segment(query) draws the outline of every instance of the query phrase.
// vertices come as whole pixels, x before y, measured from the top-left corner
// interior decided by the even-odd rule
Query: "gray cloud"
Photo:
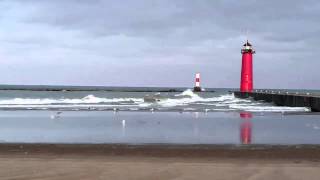
[[[319,40],[320,26],[318,22],[320,15],[320,3],[315,0],[302,1],[276,0],[266,1],[250,0],[246,1],[228,0],[202,0],[198,1],[182,0],[139,0],[135,1],[129,0],[118,1],[106,0],[54,0],[1,0],[0,8],[3,12],[0,16],[0,26],[6,28],[0,29],[0,54],[4,60],[0,71],[8,74],[0,83],[103,85],[158,86],[192,86],[193,75],[197,70],[203,73],[204,85],[210,87],[238,87],[239,81],[241,53],[240,49],[248,30],[250,39],[257,50],[255,57],[255,83],[258,88],[320,88],[320,83],[316,79],[320,62],[316,59],[319,55]]]

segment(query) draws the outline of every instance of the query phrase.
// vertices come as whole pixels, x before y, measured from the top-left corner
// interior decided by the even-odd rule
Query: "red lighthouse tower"
[[[255,52],[255,50],[253,49],[251,44],[248,41],[244,44],[242,50],[241,48],[242,58],[242,65],[241,76],[241,80],[240,91],[243,92],[252,92],[253,88],[253,60],[252,62],[253,55]]]

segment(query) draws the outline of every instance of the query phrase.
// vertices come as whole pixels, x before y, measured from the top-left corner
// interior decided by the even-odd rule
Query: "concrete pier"
[[[309,107],[312,111],[313,112],[320,112],[320,96],[316,95],[312,95],[309,93],[303,93],[305,94],[299,93],[279,92],[274,91],[258,90],[257,91],[251,92],[242,92],[238,91],[234,92],[234,95],[239,98],[252,98],[255,100],[259,101],[263,101],[271,103],[273,103],[278,106],[299,107]]]

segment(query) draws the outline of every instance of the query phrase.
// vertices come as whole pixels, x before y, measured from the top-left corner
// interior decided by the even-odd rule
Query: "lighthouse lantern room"
[[[244,44],[242,50],[241,48],[242,58],[242,63],[241,76],[241,80],[240,91],[243,92],[252,92],[253,88],[253,54],[255,54],[255,51],[247,39],[247,42]]]

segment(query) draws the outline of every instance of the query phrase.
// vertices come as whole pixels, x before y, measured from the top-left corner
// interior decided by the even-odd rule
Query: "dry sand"
[[[0,179],[40,179],[47,180],[62,179],[71,180],[104,179],[141,179],[143,180],[164,179],[235,179],[239,180],[246,179],[264,179],[281,180],[290,179],[297,180],[301,179],[316,180],[320,179],[320,165],[319,158],[320,154],[318,148],[266,148],[260,149],[244,148],[234,149],[219,147],[198,147],[156,146],[150,147],[142,146],[117,146],[105,145],[101,146],[89,145],[11,145],[0,145]],[[283,154],[285,151],[287,155]]]

